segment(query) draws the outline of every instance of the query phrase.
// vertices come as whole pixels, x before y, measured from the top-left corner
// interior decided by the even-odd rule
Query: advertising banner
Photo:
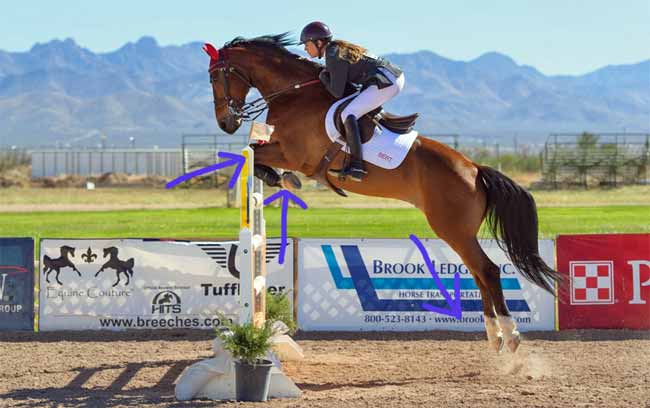
[[[185,328],[210,328],[220,325],[217,312],[236,320],[239,315],[240,288],[239,277],[240,256],[236,242],[165,241],[132,239],[116,240],[101,239],[77,240],[43,239],[41,243],[40,302],[39,318],[40,330],[51,330]],[[267,284],[270,291],[276,293],[293,291],[293,263],[289,261],[282,265],[278,263],[280,239],[268,239],[267,244]],[[286,252],[292,255],[293,243],[289,240]]]
[[[34,257],[33,253],[34,243],[31,238],[0,238],[0,330],[33,330],[34,326]]]
[[[424,262],[422,254],[410,239],[304,239],[299,241],[298,272],[298,323],[302,330],[376,331],[459,330],[467,331],[484,330],[482,303],[479,290],[467,268],[456,253],[443,240],[422,240],[445,290],[454,295],[454,273],[460,273],[461,319],[422,309],[423,302],[442,308],[448,307],[442,294]],[[549,293],[535,286],[522,277],[493,240],[484,240],[481,245],[500,270],[506,302],[520,330],[555,330],[555,298]],[[552,240],[544,240],[539,242],[541,255],[549,265],[554,266],[554,246]]]
[[[563,283],[559,289],[559,303],[558,308],[560,329],[594,328],[611,329],[650,329],[650,234],[610,234],[600,235],[560,235],[557,242],[558,269],[564,277]]]

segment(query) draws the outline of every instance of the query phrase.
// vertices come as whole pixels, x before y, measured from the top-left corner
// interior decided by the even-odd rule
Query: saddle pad
[[[415,140],[418,134],[415,130],[405,134],[396,134],[380,126],[375,126],[374,132],[370,140],[362,145],[363,159],[365,161],[385,169],[395,169],[402,163]],[[335,127],[334,120],[334,114],[338,106],[346,100],[355,97],[359,93],[355,93],[334,103],[329,109],[326,115],[325,122],[325,126],[328,137],[334,142],[338,142],[343,144],[343,151],[349,154],[349,148],[344,138]]]

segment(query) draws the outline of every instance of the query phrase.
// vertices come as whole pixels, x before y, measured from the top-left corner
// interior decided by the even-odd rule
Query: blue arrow
[[[279,264],[284,264],[284,258],[287,242],[287,219],[289,200],[293,201],[303,209],[307,209],[307,204],[298,197],[287,190],[283,189],[270,196],[264,200],[264,205],[267,205],[279,198],[281,199],[281,206],[282,210],[281,215],[281,246],[279,256]]]
[[[166,188],[169,189],[192,178],[215,171],[219,169],[235,165],[237,166],[234,171],[228,186],[230,190],[234,187],[244,165],[246,160],[244,156],[242,155],[226,152],[218,152],[218,157],[222,159],[227,159],[229,160],[205,167],[183,175],[173,180],[166,184]]]
[[[434,306],[423,302],[422,307],[427,310],[433,312],[448,315],[454,317],[458,320],[461,320],[462,316],[462,312],[460,296],[460,276],[457,271],[454,275],[454,299],[452,299],[439,277],[427,252],[420,240],[412,233],[409,238],[413,241],[420,251],[425,263],[442,295],[445,299],[450,308],[446,309]]]

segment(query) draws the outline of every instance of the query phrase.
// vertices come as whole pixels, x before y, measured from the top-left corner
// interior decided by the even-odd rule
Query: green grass
[[[90,191],[78,188],[0,188],[0,213],[8,212],[35,211],[120,210],[175,208],[226,207],[226,190],[206,189],[190,189],[178,188],[170,190],[158,188],[100,188]],[[547,191],[534,189],[532,193],[539,207],[575,207],[629,205],[648,205],[650,194],[650,186],[625,186],[625,187],[605,189],[579,189]],[[410,204],[390,199],[364,196],[350,193],[349,197],[344,199],[327,190],[315,190],[311,184],[305,184],[304,189],[296,193],[312,208],[412,208]],[[276,189],[265,188],[265,197],[271,195]]]
[[[91,212],[52,212],[8,213],[0,214],[0,236],[46,238],[221,238],[236,238],[239,230],[238,209],[216,208],[205,209],[103,211]],[[332,237],[405,238],[412,233],[426,237],[433,236],[422,214],[414,209],[396,208],[388,209],[378,208],[308,209],[290,208],[288,234],[295,237]],[[650,206],[591,206],[587,207],[544,207],[539,209],[540,236],[547,238],[563,233],[597,233],[650,232]],[[266,208],[267,236],[280,236],[280,210],[276,208]]]

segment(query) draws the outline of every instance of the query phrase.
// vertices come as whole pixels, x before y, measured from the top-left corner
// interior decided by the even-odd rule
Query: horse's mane
[[[224,48],[240,47],[245,48],[255,48],[273,55],[282,58],[284,63],[288,63],[302,71],[306,71],[316,76],[322,67],[321,65],[300,56],[289,51],[286,47],[299,44],[291,38],[289,31],[284,33],[272,35],[266,35],[248,39],[241,37],[237,37],[230,41],[224,44]]]

